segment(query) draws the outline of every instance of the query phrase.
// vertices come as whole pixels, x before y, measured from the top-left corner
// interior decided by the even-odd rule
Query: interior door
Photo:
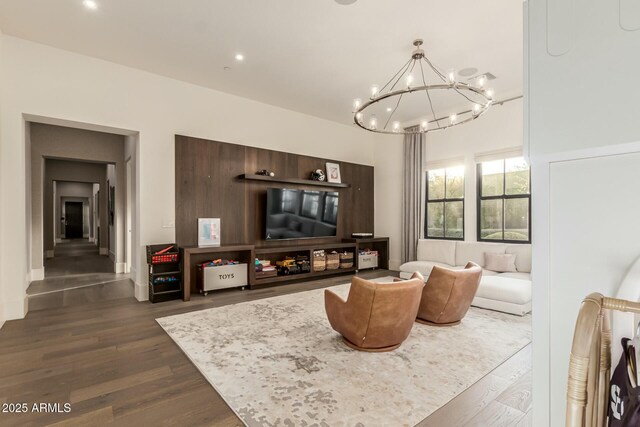
[[[83,238],[83,206],[82,202],[65,202],[65,237],[68,239]]]

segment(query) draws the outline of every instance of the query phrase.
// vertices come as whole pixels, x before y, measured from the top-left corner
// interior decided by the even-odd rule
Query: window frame
[[[465,213],[466,181],[466,167],[463,176],[463,194],[462,198],[447,198],[447,169],[452,169],[453,167],[444,168],[430,169],[424,169],[425,184],[424,223],[424,231],[423,235],[424,239],[440,240],[463,241],[465,240]],[[462,237],[446,237],[446,202],[462,202]],[[443,237],[436,237],[428,236],[428,203],[443,203],[443,216],[445,217],[443,223]],[[441,169],[445,170],[444,179],[444,198],[429,200],[429,188],[428,175],[430,171],[440,170]]]
[[[480,242],[518,244],[531,244],[532,230],[532,226],[531,215],[532,211],[531,196],[531,171],[530,164],[528,169],[529,175],[529,194],[506,195],[506,162],[509,158],[502,159],[504,167],[503,170],[503,194],[496,196],[482,196],[482,161],[476,164],[476,193],[477,207],[476,211],[477,227],[477,241]],[[528,199],[528,240],[514,240],[504,239],[505,233],[505,223],[506,217],[505,215],[506,199]],[[481,224],[481,205],[484,200],[502,200],[502,240],[481,238],[482,231]]]

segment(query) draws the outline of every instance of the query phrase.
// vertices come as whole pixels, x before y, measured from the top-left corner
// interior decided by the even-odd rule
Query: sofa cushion
[[[484,276],[495,276],[501,274],[495,271],[483,269],[482,274]]]
[[[417,253],[417,261],[427,261],[443,263],[451,266],[456,265],[456,242],[454,241],[423,239],[418,240]],[[465,265],[466,263],[460,264],[461,265]]]
[[[504,272],[517,272],[515,264],[516,256],[515,254],[500,254],[489,252],[485,252],[485,269],[503,273]]]
[[[455,267],[448,264],[438,262],[424,261],[413,261],[406,263],[402,264],[399,268],[401,272],[412,273],[417,271],[421,273],[425,278],[429,276],[434,266],[452,269],[461,269],[464,267]]]
[[[516,279],[521,280],[526,280],[531,281],[531,275],[530,273],[520,272],[507,272],[505,273],[499,273],[498,275],[499,277]]]
[[[455,252],[455,265],[460,265],[464,266],[469,261],[473,262],[483,267],[485,266],[485,252],[489,252],[501,254],[505,254],[506,246],[508,245],[495,243],[475,242],[457,242],[457,246]]]
[[[531,282],[527,280],[521,280],[505,277],[501,277],[501,275],[491,276],[482,277],[476,296],[487,299],[502,301],[518,304],[524,304],[531,301]]]
[[[517,271],[522,272],[531,273],[532,264],[531,260],[532,256],[531,244],[508,244],[506,250],[507,254],[516,254],[516,260],[515,262]]]

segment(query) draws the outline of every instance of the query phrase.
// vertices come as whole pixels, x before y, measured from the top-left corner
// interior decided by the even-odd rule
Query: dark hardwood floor
[[[156,318],[186,312],[335,285],[349,281],[349,275],[312,282],[300,283],[247,291],[231,290],[220,291],[205,297],[197,295],[188,303],[178,300],[159,304],[139,303],[132,297],[131,282],[127,280],[101,285],[30,297],[31,310],[25,319],[7,322],[0,332],[0,403],[27,403],[30,410],[33,403],[71,403],[71,413],[43,413],[33,412],[18,414],[0,413],[0,426],[65,426],[70,425],[167,426],[241,426],[241,422],[177,346],[155,322]],[[420,424],[424,426],[489,425],[526,425],[530,406],[530,345],[508,361]],[[389,275],[388,270],[360,274],[369,278]],[[486,424],[486,420],[498,420],[499,424]]]

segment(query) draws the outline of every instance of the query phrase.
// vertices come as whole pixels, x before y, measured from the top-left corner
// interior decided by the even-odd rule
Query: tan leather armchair
[[[482,273],[481,267],[469,261],[463,270],[452,270],[436,266],[433,269],[423,290],[416,321],[436,326],[451,326],[459,324],[466,314],[478,289]]]
[[[325,308],[328,319],[333,329],[341,334],[345,343],[354,349],[373,352],[391,351],[399,347],[408,336],[415,320],[422,290],[424,283],[424,279],[419,273],[415,273],[410,280],[391,283],[376,283],[357,277],[353,277],[347,301],[342,300],[339,296],[330,290],[325,290]]]

